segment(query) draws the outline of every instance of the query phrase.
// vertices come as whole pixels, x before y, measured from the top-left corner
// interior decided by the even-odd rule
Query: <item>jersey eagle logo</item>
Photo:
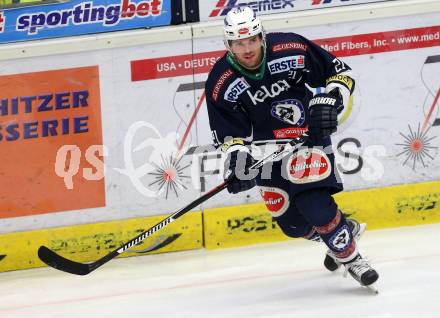
[[[289,100],[278,101],[272,103],[271,115],[281,121],[292,125],[299,126],[303,125],[305,120],[305,113],[304,108],[300,101],[295,99],[287,99]]]

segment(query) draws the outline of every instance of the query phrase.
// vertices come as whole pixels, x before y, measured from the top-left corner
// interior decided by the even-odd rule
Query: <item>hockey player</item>
[[[227,155],[225,165],[226,177],[235,172],[237,177],[228,187],[229,193],[237,193],[258,186],[268,209],[284,233],[290,237],[300,237],[325,243],[329,248],[323,265],[332,272],[342,265],[362,286],[371,286],[378,278],[378,274],[359,253],[355,239],[361,235],[365,227],[354,220],[347,220],[334,201],[332,195],[343,190],[342,184],[338,182],[331,145],[330,135],[337,130],[337,117],[347,103],[354,89],[355,83],[349,66],[309,40],[295,33],[265,33],[261,22],[250,7],[239,7],[231,10],[224,20],[224,42],[228,52],[213,66],[206,83],[206,92],[209,120],[215,141]],[[270,177],[248,169],[254,160],[247,144],[252,141],[294,138],[307,132],[310,136],[304,148],[294,153],[286,160],[272,163]]]

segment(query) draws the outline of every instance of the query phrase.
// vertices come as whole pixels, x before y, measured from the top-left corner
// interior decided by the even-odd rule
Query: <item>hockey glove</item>
[[[252,188],[257,184],[255,178],[259,172],[256,170],[249,170],[249,168],[255,161],[251,154],[246,151],[234,150],[236,151],[229,152],[227,158],[225,162],[225,173],[224,177],[225,181],[230,178],[233,173],[235,176],[229,184],[228,183],[227,190],[231,193],[237,193],[248,190]]]
[[[317,94],[310,100],[309,105],[310,121],[309,125],[309,129],[310,133],[323,138],[329,136],[337,130],[338,120],[337,116],[344,108],[341,96],[337,89],[327,93],[323,93]]]

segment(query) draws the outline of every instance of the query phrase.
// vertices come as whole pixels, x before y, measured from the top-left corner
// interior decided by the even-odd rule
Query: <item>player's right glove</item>
[[[233,193],[237,193],[251,189],[256,185],[256,177],[259,171],[248,169],[256,162],[245,145],[242,139],[234,138],[231,142],[225,143],[221,149],[227,153],[227,157],[224,168],[224,181],[228,180],[233,175],[235,176],[227,187],[228,192]]]
[[[309,130],[311,134],[322,137],[328,137],[337,130],[338,120],[338,114],[344,109],[342,98],[337,90],[337,88],[329,93],[323,93],[317,94],[310,100],[309,105],[310,121],[309,126]]]

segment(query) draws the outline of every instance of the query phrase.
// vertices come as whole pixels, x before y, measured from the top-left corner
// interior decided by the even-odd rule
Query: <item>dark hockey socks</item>
[[[357,250],[356,243],[353,238],[352,232],[348,225],[346,220],[342,213],[338,209],[335,216],[327,225],[321,226],[315,226],[315,230],[319,233],[322,239],[332,252],[335,257],[342,263],[347,263],[354,259],[358,253]]]

